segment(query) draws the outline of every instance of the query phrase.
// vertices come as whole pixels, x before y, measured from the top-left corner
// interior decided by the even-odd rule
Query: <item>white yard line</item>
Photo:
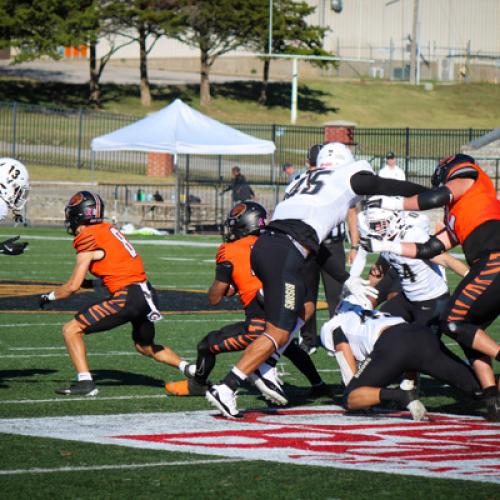
[[[62,346],[57,347],[53,346],[49,347],[9,347],[8,350],[11,351],[32,351],[51,350],[66,350],[66,347]]]
[[[174,322],[180,322],[184,323],[189,322],[201,323],[214,322],[222,322],[233,321],[233,318],[215,318],[207,320],[206,319],[186,318],[173,318],[170,316],[165,320],[169,323]],[[62,326],[65,322],[59,322],[57,323],[18,323],[2,324],[1,327],[4,328],[10,327],[13,328],[19,327],[44,326]],[[234,310],[234,313],[228,313],[233,314],[239,312]],[[69,311],[68,314],[72,314]]]
[[[245,459],[229,458],[225,459],[213,459],[185,461],[159,462],[136,464],[127,464],[83,466],[66,467],[46,468],[12,469],[14,470],[0,470],[0,475],[38,474],[51,473],[72,472],[89,471],[112,470],[126,470],[157,467],[176,466],[203,465],[214,463],[232,463],[245,461]]]
[[[217,248],[220,246],[220,242],[200,242],[180,240],[179,241],[169,240],[143,240],[130,238],[131,242],[135,245],[171,246],[197,247],[200,248]],[[60,236],[39,236],[26,234],[22,236],[22,239],[33,240],[60,241],[72,241],[73,239],[69,237]]]
[[[122,400],[133,400],[154,399],[167,398],[168,396],[165,392],[165,394],[134,396],[125,396],[93,397],[85,396],[81,397],[63,396],[57,398],[33,400],[10,400],[0,401],[0,405],[11,404],[27,404],[50,403],[81,401],[99,401]]]
[[[59,322],[55,323],[20,323],[2,324],[1,326],[2,328],[13,327],[20,327],[41,326],[61,326],[65,323],[63,322]]]
[[[0,355],[0,359],[15,358],[40,358],[61,357],[65,357],[68,355],[65,353],[56,353],[52,354],[24,354]],[[138,352],[126,351],[107,351],[109,352],[93,353],[88,353],[88,357],[103,356],[137,356]]]

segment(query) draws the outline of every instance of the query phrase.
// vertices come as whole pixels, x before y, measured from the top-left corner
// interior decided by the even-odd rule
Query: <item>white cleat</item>
[[[267,371],[263,376],[259,370],[255,371],[250,378],[251,381],[261,393],[265,399],[277,405],[287,405],[288,401],[284,392],[280,386],[277,378],[275,375],[275,369]]]
[[[414,421],[421,421],[427,418],[427,411],[425,407],[421,401],[417,399],[410,401],[410,403],[405,407],[409,410]]]
[[[228,386],[224,384],[213,385],[206,391],[205,395],[207,400],[220,411],[223,416],[230,419],[236,419],[244,417],[238,410],[236,402],[236,392],[232,391]]]

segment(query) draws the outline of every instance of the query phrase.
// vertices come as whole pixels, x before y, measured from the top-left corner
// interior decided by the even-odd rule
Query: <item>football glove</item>
[[[369,253],[391,252],[396,254],[401,255],[402,251],[401,245],[400,243],[384,239],[366,236],[364,238],[363,235],[360,239],[360,245]]]
[[[367,200],[365,204],[365,208],[381,208],[389,210],[399,211],[404,210],[404,198],[399,196],[381,196],[378,198],[374,198]]]
[[[23,242],[15,243],[21,236],[17,236],[10,239],[0,242],[0,253],[7,255],[18,255],[23,253],[28,245],[28,242]]]
[[[345,281],[344,285],[351,294],[354,295],[364,309],[373,309],[373,306],[371,302],[368,297],[371,297],[375,299],[378,297],[378,290],[373,287],[369,286],[369,281],[357,276],[351,276]]]

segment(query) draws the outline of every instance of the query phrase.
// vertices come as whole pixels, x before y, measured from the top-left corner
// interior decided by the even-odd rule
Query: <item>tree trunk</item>
[[[142,106],[147,107],[151,107],[151,92],[147,69],[147,61],[146,40],[146,36],[144,26],[141,26],[139,30],[140,59],[140,86],[141,102]]]
[[[209,74],[211,65],[207,51],[201,49],[200,82],[200,105],[204,107],[208,107],[211,103],[210,86]]]
[[[99,80],[100,78],[99,72],[97,68],[96,43],[93,39],[90,43],[89,52],[90,75],[89,90],[89,100],[90,104],[98,106],[100,104],[101,92]]]
[[[267,105],[268,95],[269,72],[270,68],[270,59],[265,59],[263,69],[263,78],[261,84],[261,88],[260,95],[258,99],[258,103],[262,105]]]

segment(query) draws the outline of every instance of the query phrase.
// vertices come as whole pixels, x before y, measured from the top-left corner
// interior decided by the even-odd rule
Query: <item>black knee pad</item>
[[[443,332],[450,337],[457,341],[461,345],[470,348],[472,348],[473,341],[478,327],[469,323],[452,321],[444,324]]]

